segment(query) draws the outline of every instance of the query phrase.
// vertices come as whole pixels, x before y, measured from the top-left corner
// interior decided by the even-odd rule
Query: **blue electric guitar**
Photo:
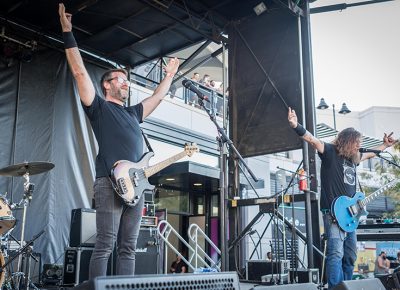
[[[377,197],[383,192],[388,189],[396,185],[400,180],[398,179],[394,179],[373,193],[366,197],[364,193],[360,192],[356,192],[352,198],[347,196],[341,196],[335,199],[331,207],[331,211],[339,226],[343,231],[348,232],[352,232],[356,230],[359,224],[359,220],[361,216],[369,214],[366,210],[366,205]]]

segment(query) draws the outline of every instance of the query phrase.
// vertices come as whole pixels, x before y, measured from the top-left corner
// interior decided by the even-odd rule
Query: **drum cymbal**
[[[48,162],[25,162],[19,164],[11,165],[7,167],[0,169],[0,176],[22,176],[27,173],[29,173],[29,175],[33,175],[42,173],[50,170],[56,166],[52,163]]]

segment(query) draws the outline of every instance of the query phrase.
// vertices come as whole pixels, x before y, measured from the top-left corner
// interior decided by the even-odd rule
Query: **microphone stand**
[[[375,154],[378,155],[376,156],[384,160],[390,164],[398,168],[400,168],[400,165],[399,165],[393,161],[385,157],[381,156],[381,153]]]
[[[274,277],[274,267],[277,262],[275,259],[275,264],[274,262],[274,258],[276,259],[276,254],[275,256],[274,249],[274,248],[272,244],[272,241],[269,241],[270,245],[271,253],[272,257],[271,258],[271,277],[270,281],[268,281],[270,285],[275,285],[277,284]],[[279,251],[278,254],[279,256]]]
[[[243,158],[237,149],[227,135],[224,129],[220,126],[216,120],[216,117],[210,111],[210,110],[205,107],[204,102],[205,98],[203,97],[198,96],[199,98],[198,103],[199,101],[200,106],[205,110],[216,127],[220,136],[221,141],[226,144],[230,146],[228,147],[233,150],[236,156],[240,161],[242,165],[246,168],[248,172],[254,181],[257,182],[259,178],[257,178],[244,160]]]
[[[227,217],[226,212],[227,207],[228,209],[228,191],[226,179],[226,153],[224,145],[226,144],[228,148],[232,150],[241,163],[247,170],[250,175],[255,182],[259,181],[252,171],[246,163],[241,155],[232,142],[229,138],[224,129],[220,126],[216,120],[216,116],[211,113],[205,106],[204,102],[205,100],[204,96],[198,94],[198,103],[207,113],[217,129],[219,135],[217,139],[219,146],[221,163],[220,166],[220,200],[221,204],[220,209],[220,216],[221,220],[220,225],[221,249],[221,254],[225,257],[222,257],[221,270],[226,272],[228,264],[228,248],[226,247],[227,243],[227,231],[225,231],[225,222]],[[246,176],[246,174],[242,168],[240,167],[244,175]]]

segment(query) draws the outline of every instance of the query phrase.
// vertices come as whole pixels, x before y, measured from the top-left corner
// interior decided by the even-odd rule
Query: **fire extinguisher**
[[[299,189],[300,191],[304,191],[307,190],[307,175],[305,170],[304,169],[300,169],[298,172],[299,178]]]

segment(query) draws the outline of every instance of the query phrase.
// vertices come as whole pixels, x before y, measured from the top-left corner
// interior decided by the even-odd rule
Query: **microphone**
[[[193,84],[190,80],[183,80],[182,83],[184,87],[197,94],[195,95],[199,96],[197,97],[204,101],[210,102],[207,96],[206,96],[194,85]]]
[[[363,148],[359,148],[359,152],[362,153],[376,153],[374,154],[378,155],[383,152],[382,150],[372,149]]]

